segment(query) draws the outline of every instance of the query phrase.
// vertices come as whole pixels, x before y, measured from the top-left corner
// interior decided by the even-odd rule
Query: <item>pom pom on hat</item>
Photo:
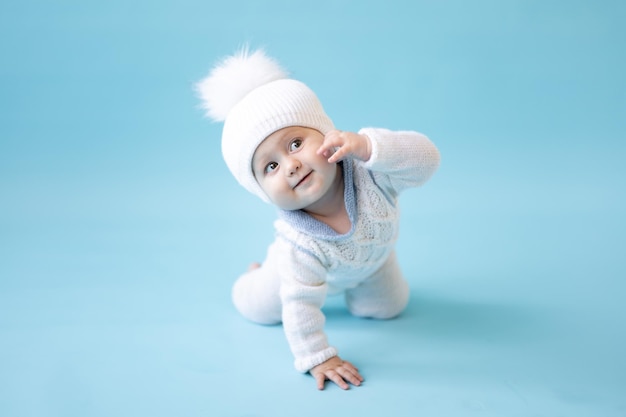
[[[268,203],[270,201],[257,182],[252,169],[252,161],[255,150],[262,141],[273,133],[285,127],[296,126],[311,128],[325,134],[334,128],[332,121],[325,113],[322,106],[314,92],[300,81],[287,78],[287,74],[276,61],[269,57],[261,50],[250,53],[248,48],[243,48],[240,52],[228,57],[216,65],[206,78],[200,81],[196,87],[208,116],[216,121],[224,121],[222,136],[222,153],[229,170],[242,186]]]
[[[208,77],[198,83],[197,88],[207,116],[216,121],[225,121],[231,109],[251,91],[260,86],[279,79],[287,78],[287,74],[274,59],[267,56],[263,50],[258,50],[250,54],[248,47],[244,47],[236,54],[228,57],[214,67]]]

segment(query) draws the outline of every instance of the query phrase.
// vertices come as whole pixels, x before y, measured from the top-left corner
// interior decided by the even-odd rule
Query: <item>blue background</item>
[[[626,114],[626,6],[620,1],[306,1],[59,1],[25,0],[0,4],[0,416],[316,416],[321,415],[470,416],[626,416],[625,200]],[[296,373],[281,328],[256,326],[241,319],[229,302],[231,283],[253,260],[261,260],[271,239],[274,210],[236,186],[220,156],[220,126],[204,119],[192,87],[217,60],[245,43],[263,47],[317,92],[338,127],[347,131],[369,126],[424,131],[440,148],[443,165],[429,184],[403,194],[399,259],[412,287],[411,305],[399,319],[383,323],[349,317],[340,299],[329,300],[327,334],[343,356],[359,366],[367,382],[345,393],[333,385],[318,393],[311,376]]]

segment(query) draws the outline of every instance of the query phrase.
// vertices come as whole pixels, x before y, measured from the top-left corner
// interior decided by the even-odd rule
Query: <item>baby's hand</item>
[[[310,370],[310,374],[316,379],[318,390],[324,390],[324,383],[326,379],[331,380],[341,388],[345,390],[349,389],[349,385],[345,382],[349,381],[352,385],[359,386],[363,380],[363,377],[359,374],[358,369],[348,362],[341,359],[337,356],[335,356],[320,364]]]
[[[369,160],[371,153],[371,143],[367,136],[351,132],[347,132],[336,130],[332,130],[326,134],[322,146],[318,149],[317,153],[326,157],[329,163],[336,163],[350,156],[363,161]]]

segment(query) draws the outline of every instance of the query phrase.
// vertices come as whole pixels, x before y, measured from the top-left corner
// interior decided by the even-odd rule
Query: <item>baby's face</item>
[[[308,209],[313,207],[337,187],[343,185],[339,183],[338,167],[336,163],[329,164],[325,157],[316,153],[324,141],[324,136],[317,130],[297,126],[284,128],[275,132],[269,136],[257,147],[252,160],[252,166],[255,177],[261,187],[272,202],[281,209],[289,210]]]

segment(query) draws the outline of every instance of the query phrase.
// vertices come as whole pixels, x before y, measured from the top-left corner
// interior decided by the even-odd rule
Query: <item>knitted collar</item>
[[[340,234],[324,223],[318,220],[301,210],[285,210],[279,209],[279,217],[297,230],[311,236],[328,240],[337,240],[344,237],[350,236],[354,231],[357,218],[356,201],[356,191],[353,179],[353,161],[349,159],[340,163],[343,171],[344,191],[344,202],[351,224],[351,228],[349,232],[345,234]]]

